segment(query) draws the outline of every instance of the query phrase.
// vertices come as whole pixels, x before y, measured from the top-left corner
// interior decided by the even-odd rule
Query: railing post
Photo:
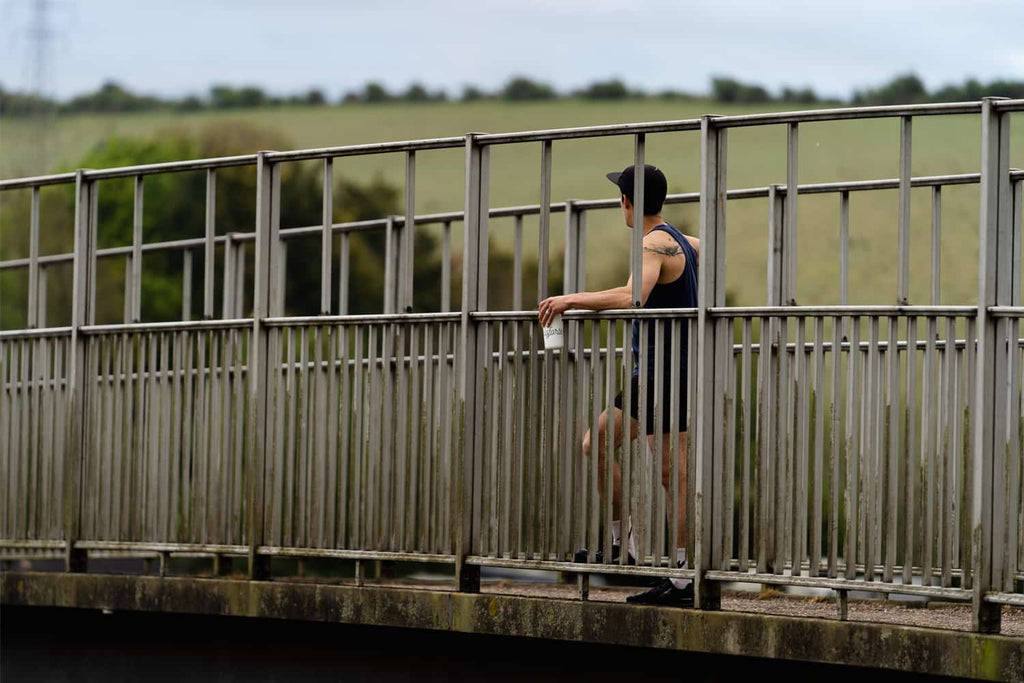
[[[276,272],[282,265],[279,251],[280,195],[280,171],[276,164],[266,158],[266,152],[259,152],[257,160],[257,192],[254,282],[253,327],[248,356],[249,380],[249,422],[247,432],[248,512],[249,580],[260,580],[270,578],[270,557],[257,553],[264,540],[264,522],[268,403],[268,386],[269,358],[277,358],[270,347],[271,331],[264,325],[263,318],[277,314],[282,298],[279,291],[280,281]]]
[[[457,454],[456,561],[456,578],[459,590],[465,592],[480,592],[480,567],[466,565],[466,560],[477,548],[477,516],[480,490],[475,483],[480,471],[477,461],[482,455],[484,433],[483,426],[484,416],[477,397],[482,396],[484,375],[477,324],[470,314],[475,311],[486,310],[488,233],[488,150],[477,142],[475,133],[466,135],[466,182],[462,294],[459,366],[459,398],[461,421],[459,445]]]
[[[1010,227],[1009,154],[1009,116],[996,110],[995,101],[1001,98],[984,98],[982,110],[982,130],[979,238],[979,285],[977,318],[978,340],[975,411],[974,416],[972,520],[973,590],[972,628],[977,632],[998,633],[1000,629],[1000,605],[984,601],[988,592],[1001,587],[1005,495],[1002,478],[1006,457],[1007,417],[1006,403],[1008,399],[1006,381],[998,381],[1007,376],[1007,320],[993,317],[987,312],[990,306],[1012,304],[1011,294],[1014,239]]]
[[[87,178],[82,170],[76,172],[73,268],[73,292],[70,373],[68,385],[71,389],[70,411],[71,419],[64,469],[64,504],[65,570],[69,572],[83,572],[87,570],[87,552],[74,547],[81,531],[81,501],[86,443],[86,424],[89,379],[86,375],[88,347],[88,338],[81,334],[80,328],[93,322],[94,310],[92,293],[95,273],[96,229],[94,203],[96,199],[95,182]]]
[[[721,430],[723,401],[729,358],[716,358],[716,349],[722,348],[716,341],[716,325],[709,313],[708,308],[725,305],[725,247],[726,131],[715,126],[713,116],[703,116],[701,122],[701,161],[700,206],[701,266],[699,273],[696,415],[694,528],[695,532],[694,564],[695,578],[695,604],[698,609],[713,610],[720,608],[721,584],[704,579],[704,572],[717,568],[719,558],[714,557],[713,535],[715,496],[723,494],[713,488],[716,466],[720,468],[725,436]]]

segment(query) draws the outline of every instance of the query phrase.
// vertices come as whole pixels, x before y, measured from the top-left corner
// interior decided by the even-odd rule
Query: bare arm
[[[555,315],[559,315],[566,310],[572,309],[603,310],[628,308],[632,306],[632,275],[624,286],[595,292],[581,292],[547,298],[539,303],[539,320],[543,326],[548,326]],[[660,275],[662,263],[666,256],[665,249],[655,244],[649,244],[645,241],[642,270],[643,277],[641,291],[642,303],[645,303]]]

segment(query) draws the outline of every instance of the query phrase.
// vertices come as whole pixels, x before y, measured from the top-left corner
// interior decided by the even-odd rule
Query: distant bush
[[[914,74],[905,74],[894,78],[880,88],[854,92],[851,103],[857,105],[878,105],[911,104],[929,101],[928,93],[921,79]]]
[[[509,101],[530,101],[549,100],[554,99],[557,95],[554,89],[548,85],[534,81],[525,77],[515,77],[508,82],[502,90],[501,95],[502,98]]]
[[[620,100],[629,97],[631,94],[628,88],[620,79],[611,80],[593,83],[578,93],[582,98],[593,100]]]
[[[7,91],[0,85],[0,116],[12,116],[17,117],[37,115],[56,111],[57,103],[50,99],[30,94]]]
[[[483,99],[488,96],[480,89],[472,85],[465,85],[463,88],[460,100],[464,102],[469,102]]]
[[[758,85],[744,84],[732,78],[724,77],[713,77],[711,82],[712,88],[712,97],[719,102],[728,103],[763,103],[772,101],[772,97],[765,88]]]
[[[780,101],[789,103],[808,104],[816,103],[820,100],[812,88],[794,89],[788,87],[784,87],[780,97]]]
[[[82,112],[105,113],[142,111],[155,109],[164,106],[164,102],[155,97],[134,94],[115,82],[107,81],[96,92],[78,96],[65,103],[61,107],[61,111],[78,113]]]

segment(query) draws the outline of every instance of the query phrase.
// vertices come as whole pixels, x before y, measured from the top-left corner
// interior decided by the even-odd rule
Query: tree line
[[[726,76],[711,77],[709,93],[697,93],[670,89],[652,92],[629,86],[619,78],[597,81],[579,89],[560,91],[549,84],[523,76],[513,77],[497,90],[489,91],[469,84],[455,97],[443,89],[432,90],[416,81],[403,90],[393,92],[380,82],[372,81],[358,89],[348,91],[332,101],[322,89],[316,88],[289,95],[275,95],[257,86],[213,85],[205,95],[189,95],[179,98],[165,98],[136,93],[113,81],[106,82],[98,90],[59,102],[32,94],[7,90],[0,84],[0,116],[28,116],[44,113],[105,113],[162,110],[183,111],[222,110],[279,106],[310,106],[368,104],[396,102],[420,103],[429,102],[495,100],[515,102],[541,101],[570,98],[598,101],[608,101],[654,97],[666,99],[710,99],[716,102],[746,104],[779,103],[804,104],[828,103],[862,105],[874,105],[976,100],[986,96],[1024,97],[1024,81],[1001,79],[984,82],[971,78],[960,84],[949,84],[930,91],[916,74],[908,73],[896,77],[876,88],[856,89],[847,99],[820,95],[810,87],[797,88],[786,86],[775,92],[755,83],[748,83]]]

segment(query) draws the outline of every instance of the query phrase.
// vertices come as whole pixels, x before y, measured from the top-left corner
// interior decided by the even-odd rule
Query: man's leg
[[[618,447],[622,444],[623,428],[623,411],[615,406],[599,415],[597,447],[598,489],[600,500],[605,500],[606,490],[606,475],[608,463],[608,421],[613,419],[614,429],[614,447]],[[621,503],[621,469],[619,463],[612,456],[611,460],[612,472],[612,502],[614,514],[619,511]],[[593,442],[590,430],[584,434],[583,445],[583,452],[586,457],[591,457],[593,449]],[[637,420],[631,418],[630,440],[636,439],[640,427]],[[619,538],[614,539],[621,542]]]
[[[678,437],[675,473],[678,484],[678,497],[676,507],[677,532],[676,541],[676,561],[682,567],[687,565],[686,551],[687,497],[687,477],[686,460],[687,432],[681,432]],[[649,590],[627,598],[627,602],[638,604],[666,605],[687,607],[693,605],[693,595],[692,582],[687,579],[670,578],[664,580]],[[667,501],[671,495],[672,473],[670,469],[672,438],[670,434],[662,435],[659,445],[653,436],[648,438],[653,452],[660,445],[662,461],[662,483],[665,488]]]
[[[686,456],[687,442],[687,432],[680,432],[678,436],[677,457],[675,472],[678,483],[678,498],[676,507],[677,531],[676,545],[677,549],[684,549],[686,541],[686,526],[688,517],[687,494],[687,460]],[[671,473],[670,469],[672,436],[666,433],[662,438],[662,482],[667,495],[671,495]]]

